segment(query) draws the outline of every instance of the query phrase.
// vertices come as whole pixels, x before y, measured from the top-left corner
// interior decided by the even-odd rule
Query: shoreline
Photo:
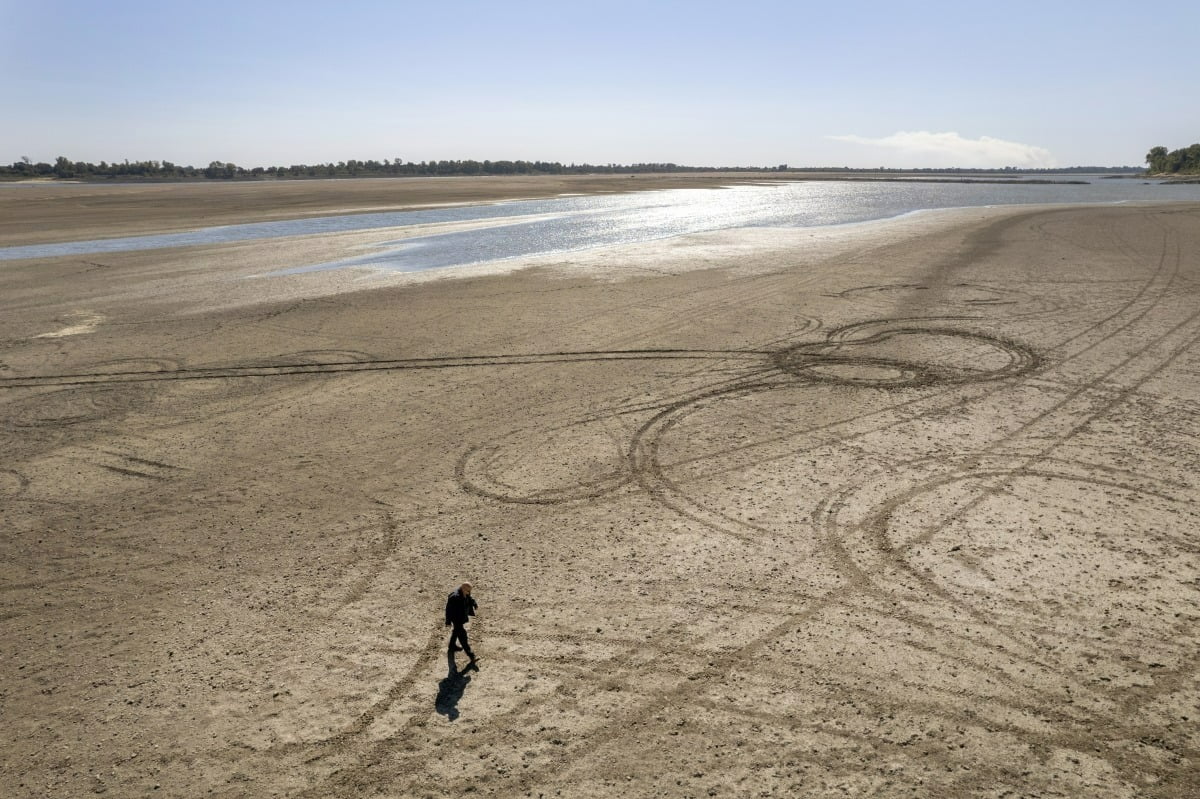
[[[253,305],[312,300],[344,293],[403,287],[433,282],[499,277],[534,270],[555,278],[619,281],[652,273],[677,274],[706,269],[749,250],[761,261],[762,253],[791,254],[803,262],[818,261],[852,249],[906,240],[989,219],[994,221],[1033,210],[1052,210],[1069,206],[1010,206],[920,209],[885,218],[811,227],[746,227],[715,230],[628,243],[523,256],[412,271],[365,265],[318,269],[313,267],[362,254],[383,243],[503,225],[511,218],[439,223],[174,247],[0,261],[0,268],[35,276],[50,272],[78,272],[76,291],[89,297],[88,314],[107,307],[123,308],[132,302],[177,309],[189,315]],[[66,295],[43,312],[76,313],[79,300]],[[127,271],[128,283],[113,277]]]
[[[113,184],[96,183],[24,184],[20,192],[0,192],[0,246],[60,242],[62,228],[72,230],[72,241],[174,233],[227,225],[290,220],[318,216],[429,209],[610,193],[621,193],[821,181],[847,182],[976,183],[1023,185],[1059,184],[1064,181],[941,179],[845,176],[834,173],[702,173],[676,174],[577,176],[322,179],[309,181]]]

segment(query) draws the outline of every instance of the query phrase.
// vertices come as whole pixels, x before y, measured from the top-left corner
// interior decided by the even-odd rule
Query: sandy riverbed
[[[1200,794],[1200,686],[1197,681],[1200,499],[1200,207],[974,209],[830,231],[730,231],[442,275],[384,276],[361,270],[277,278],[252,277],[300,257],[319,260],[396,231],[0,264],[0,645],[1,783],[12,796],[334,797],[393,796],[981,796],[1191,797]],[[440,616],[446,593],[462,578],[474,579],[481,612],[471,628],[480,669],[450,676]],[[5,226],[3,244],[29,243],[88,212],[47,201],[36,224]],[[83,224],[123,233],[149,229],[112,209]],[[265,193],[246,220],[290,211]]]

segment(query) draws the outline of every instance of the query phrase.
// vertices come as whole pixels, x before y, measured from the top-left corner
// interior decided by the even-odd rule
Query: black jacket
[[[474,615],[477,604],[474,599],[461,593],[461,589],[457,589],[448,596],[445,613],[446,624],[464,624],[468,622],[468,617]]]

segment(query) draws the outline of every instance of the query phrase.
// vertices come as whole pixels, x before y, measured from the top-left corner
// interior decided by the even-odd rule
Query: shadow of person
[[[457,719],[459,715],[457,705],[471,679],[465,672],[478,668],[472,663],[459,672],[455,660],[454,655],[451,651],[447,656],[448,666],[448,675],[439,682],[439,688],[435,703],[436,712],[447,717],[450,722]]]

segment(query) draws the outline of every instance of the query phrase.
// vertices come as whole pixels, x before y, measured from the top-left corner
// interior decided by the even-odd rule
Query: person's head
[[[470,596],[472,588],[472,584],[469,582],[463,582],[460,586],[460,590],[462,594],[466,596]]]

